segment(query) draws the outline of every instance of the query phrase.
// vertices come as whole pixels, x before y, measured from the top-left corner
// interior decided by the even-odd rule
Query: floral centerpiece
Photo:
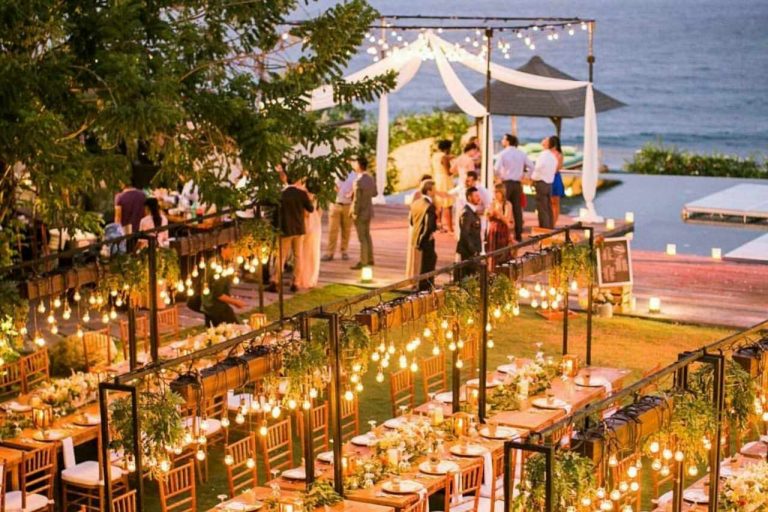
[[[720,494],[719,510],[727,512],[751,512],[759,510],[765,510],[768,505],[768,462],[761,461],[746,467],[741,471],[725,479]]]
[[[202,345],[205,347],[209,347],[236,337],[244,333],[248,329],[239,324],[224,323],[217,326],[208,328],[201,336]]]
[[[417,419],[418,420],[402,422],[394,431],[387,432],[379,438],[373,449],[374,453],[384,461],[388,469],[397,472],[407,470],[412,466],[410,461],[426,454],[429,450],[435,438],[435,433],[429,423],[425,420]],[[397,457],[395,461],[391,455],[391,450],[397,450]]]
[[[51,406],[54,415],[58,417],[73,413],[79,407],[85,404],[96,400],[96,394],[98,390],[99,378],[97,374],[78,372],[67,378],[55,379],[35,390],[38,397],[43,403]]]
[[[355,470],[344,478],[344,486],[346,490],[352,490],[369,488],[379,481],[387,475],[384,464],[379,457],[372,456],[359,460],[355,466]]]
[[[8,412],[4,419],[4,421],[0,423],[0,441],[16,437],[21,434],[22,430],[33,427],[33,421],[30,415],[26,414],[20,414],[12,412]]]

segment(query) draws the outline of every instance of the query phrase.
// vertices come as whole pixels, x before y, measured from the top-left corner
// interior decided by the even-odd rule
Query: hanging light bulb
[[[78,325],[76,333],[76,336],[81,339],[84,337],[84,332],[80,325]]]
[[[673,452],[668,448],[665,448],[662,453],[662,457],[666,460],[670,460],[673,456]]]
[[[459,369],[463,368],[464,364],[462,360],[460,359],[458,359],[455,365],[457,369]]]
[[[363,384],[360,382],[358,382],[355,386],[355,390],[358,394],[359,393],[363,391]]]
[[[375,362],[379,361],[380,357],[380,356],[379,352],[375,351],[371,354],[371,360]]]
[[[660,460],[658,459],[654,459],[653,463],[652,461],[651,467],[654,471],[658,471],[662,468],[662,464]]]
[[[314,399],[318,397],[318,391],[317,389],[313,387],[314,388],[310,388],[309,393],[310,398]]]
[[[495,345],[493,339],[488,339],[487,346],[489,349],[493,349]]]
[[[513,316],[519,316],[520,312],[520,310],[519,305],[515,304],[512,308],[512,312]]]
[[[104,313],[101,319],[103,324],[108,324],[110,320],[110,317],[108,313]]]
[[[54,323],[50,328],[50,332],[55,335],[58,333],[58,326]]]
[[[235,418],[235,420],[236,424],[241,425],[244,423],[245,419],[244,415],[240,412],[238,412]]]
[[[52,312],[48,315],[47,320],[47,322],[50,324],[54,324],[56,320],[54,314],[53,316],[53,312]]]
[[[112,308],[109,313],[109,318],[113,320],[117,318],[117,313],[115,309],[113,308]]]
[[[35,337],[34,342],[38,347],[42,347],[46,345],[46,342],[39,332],[37,332]]]
[[[384,380],[384,376],[383,372],[379,371],[376,376],[376,380],[378,383],[382,383]]]
[[[677,462],[679,462],[683,461],[684,457],[684,453],[683,452],[678,450],[678,451],[675,452],[674,457]]]
[[[639,489],[639,483],[635,481],[631,482],[629,487],[632,492],[637,492]]]
[[[259,428],[259,433],[262,437],[266,437],[268,433],[268,428],[266,420],[263,420]]]
[[[698,472],[698,467],[695,465],[690,465],[688,469],[688,474],[693,477],[697,476]]]
[[[202,449],[198,449],[196,453],[196,457],[198,461],[204,461],[206,457],[205,451]]]
[[[652,441],[649,447],[650,452],[656,454],[654,453],[658,453],[660,449],[660,446],[658,441]]]
[[[622,480],[619,485],[619,491],[622,493],[624,493],[628,491],[629,490],[629,486],[627,482]]]
[[[609,457],[608,462],[609,466],[614,467],[616,467],[618,464],[618,460],[615,454],[611,454]]]
[[[254,468],[256,464],[255,460],[251,457],[248,457],[246,461],[246,465],[248,469],[252,469]]]
[[[222,417],[220,421],[222,427],[226,429],[227,428],[230,426],[230,421],[227,415],[226,415]]]
[[[434,345],[432,350],[432,354],[435,356],[439,355],[440,353],[440,349],[438,345]]]
[[[410,370],[414,373],[418,371],[418,365],[415,359],[411,362],[410,366]]]
[[[73,299],[75,302],[79,302],[81,299],[81,295],[78,288],[78,290],[75,290],[73,297]]]
[[[311,403],[309,400],[305,400],[302,405],[302,408],[305,410],[309,410],[311,407]]]
[[[38,313],[42,314],[46,312],[46,308],[44,302],[41,300],[37,308]]]
[[[636,466],[632,465],[627,470],[627,475],[632,479],[636,478],[638,473],[638,468],[637,470]]]
[[[62,306],[62,302],[60,298],[61,297],[56,297],[53,302],[53,308],[56,309],[60,308]]]
[[[431,337],[432,333],[431,329],[428,326],[424,328],[423,333],[423,337],[427,338]]]
[[[669,475],[670,474],[670,470],[669,466],[665,465],[664,464],[661,468],[660,473],[661,476],[665,477]]]
[[[160,470],[164,473],[167,473],[170,469],[171,465],[169,460],[168,459],[164,459],[160,462],[159,466]]]
[[[225,465],[230,466],[234,464],[234,457],[230,454],[226,454],[224,460]]]
[[[209,288],[207,283],[206,283],[202,291],[203,295],[207,295],[206,296],[210,294],[210,288]]]
[[[615,489],[610,492],[610,499],[614,501],[618,501],[621,497],[621,492],[617,489]]]

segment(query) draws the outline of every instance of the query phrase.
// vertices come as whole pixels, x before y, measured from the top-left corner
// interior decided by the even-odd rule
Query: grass
[[[727,329],[676,324],[649,320],[621,317],[602,319],[595,317],[593,321],[593,365],[626,368],[632,370],[632,381],[657,364],[668,364],[676,360],[679,353],[724,337],[732,332]],[[520,316],[504,322],[489,334],[496,346],[488,352],[488,369],[505,363],[508,354],[524,357],[533,355],[536,350],[535,342],[542,342],[546,354],[559,355],[562,349],[562,321],[546,321],[534,311],[526,308]],[[371,368],[363,381],[365,387],[360,400],[361,430],[367,429],[367,421],[374,420],[380,423],[392,416],[389,394],[388,380],[381,384],[375,382],[375,369]],[[223,462],[223,450],[219,445],[209,450],[209,480],[202,486],[198,484],[198,510],[205,511],[217,504],[217,495],[227,493],[226,471]],[[331,285],[285,300],[285,311],[288,315],[362,293],[364,289],[349,285]],[[569,352],[584,358],[586,339],[586,315],[581,314],[569,320]],[[390,331],[387,339],[404,340],[421,332],[423,325],[417,321],[410,325]],[[156,484],[150,483],[145,486],[145,511],[160,511]],[[420,376],[416,376],[417,404],[424,401]],[[272,304],[265,310],[270,318],[277,318],[277,304]],[[299,441],[295,439],[295,452],[297,465],[301,452]],[[421,349],[426,352],[431,348],[424,342]]]

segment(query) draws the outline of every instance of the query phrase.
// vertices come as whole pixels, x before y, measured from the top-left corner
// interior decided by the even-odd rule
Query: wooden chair
[[[143,349],[145,353],[149,354],[149,321],[148,316],[136,316],[136,333],[137,347],[139,342],[143,342]],[[128,352],[129,346],[129,324],[128,320],[121,320],[119,324],[120,332],[120,338],[122,347],[123,355],[126,360],[129,358]]]
[[[104,509],[105,477],[102,471],[101,456],[101,438],[98,439],[98,447],[99,461],[90,460],[76,463],[73,441],[70,436],[62,440],[62,449],[65,468],[61,472],[62,508],[63,512],[68,512],[72,506],[79,507],[79,510],[87,510],[100,511]],[[111,488],[115,493],[128,488],[128,473],[113,464],[110,470]]]
[[[228,443],[228,429],[223,427],[221,420],[228,415],[227,398],[227,393],[224,391],[204,399],[203,404],[207,425],[206,435],[208,445],[215,444],[219,442]]]
[[[0,510],[4,511],[5,509],[6,480],[5,461],[4,459],[0,459]]]
[[[432,396],[433,394],[447,391],[447,374],[445,358],[444,354],[440,354],[435,356],[429,357],[423,360],[421,365],[423,386],[424,392],[426,396]]]
[[[458,479],[454,478],[451,474],[447,477],[448,483],[447,490],[445,494],[445,511],[464,511],[468,510],[477,511],[479,506],[479,502],[483,477],[483,464],[482,459],[478,459],[477,463],[468,466],[462,469]],[[457,489],[457,479],[459,486]]]
[[[468,379],[477,377],[476,373],[477,369],[478,347],[478,340],[473,337],[465,340],[463,347],[459,351],[459,359],[462,361],[463,365],[460,372],[463,379]]]
[[[178,336],[180,329],[178,304],[157,312],[158,330],[161,335],[169,335]]]
[[[112,504],[112,512],[136,512],[136,490],[125,493],[118,497],[113,499]]]
[[[267,427],[267,436],[260,436],[261,452],[264,459],[265,469],[268,480],[272,470],[278,470],[282,471],[292,468],[294,463],[294,457],[291,428],[291,419],[288,418]]]
[[[505,502],[504,489],[504,474],[505,470],[504,463],[505,458],[504,454],[504,450],[496,450],[492,455],[492,466],[493,474],[489,484],[482,487],[481,491],[480,506],[480,510],[487,510],[492,512],[496,510],[496,503],[502,504]],[[514,480],[517,466],[518,450],[513,450],[509,470],[512,477]]]
[[[192,462],[173,469],[160,479],[159,486],[159,490],[162,512],[197,512],[194,466]]]
[[[342,439],[344,443],[349,442],[351,439],[359,434],[359,406],[357,394],[352,400],[341,400],[341,417]]]
[[[20,359],[0,366],[0,400],[5,400],[10,398],[14,398],[23,390],[23,380],[22,363]]]
[[[53,494],[54,490],[54,481],[56,461],[56,444],[51,444],[34,450],[23,452],[20,470],[20,490],[7,492],[5,496],[5,510],[14,511],[36,512],[45,510],[53,512],[54,508]]]
[[[393,372],[390,374],[390,388],[393,417],[399,416],[399,407],[405,405],[412,409],[415,403],[415,388],[414,384],[413,373],[409,368]]]
[[[637,463],[641,458],[641,453],[632,453],[619,460],[617,466],[611,468],[612,487],[617,489],[621,481],[629,482],[631,479],[628,475],[629,467],[636,467]],[[631,505],[633,510],[640,510],[641,498],[641,487],[635,492],[628,490],[622,502],[625,505]],[[638,470],[638,475],[635,479],[639,484],[643,483]]]
[[[99,366],[107,366],[111,365],[113,361],[112,346],[112,340],[110,335],[101,331],[88,331],[83,334],[82,342],[86,371],[90,371]],[[101,359],[105,356],[105,360]]]
[[[311,408],[311,413],[312,429],[311,433],[314,453],[315,456],[320,453],[329,450],[329,407],[327,402]],[[304,421],[304,410],[298,410],[297,415],[297,421],[301,438],[304,439],[306,435]]]
[[[548,442],[554,445],[559,444],[563,448],[570,448],[571,440],[573,436],[573,425],[569,424],[560,427],[551,433],[548,437]]]
[[[260,329],[262,327],[267,326],[268,322],[266,314],[260,313],[252,313],[249,318],[249,327],[254,330]]]
[[[246,489],[258,486],[258,478],[256,462],[256,437],[253,432],[250,435],[236,442],[226,445],[225,450],[225,459],[230,497],[234,497]]]
[[[50,365],[47,348],[42,348],[27,356],[21,357],[22,373],[22,393],[28,393],[34,389],[37,385],[50,380],[49,364]]]
[[[402,512],[428,512],[428,505],[429,501],[427,496],[423,498],[420,498],[417,502],[402,509]]]

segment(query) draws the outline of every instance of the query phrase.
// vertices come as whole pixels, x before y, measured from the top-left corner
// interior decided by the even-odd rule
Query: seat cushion
[[[26,496],[26,512],[35,512],[47,508],[50,500],[45,496],[37,494],[32,494],[28,493]],[[5,501],[5,512],[22,512],[22,491],[11,491],[6,494]]]
[[[99,463],[96,461],[84,461],[68,469],[64,469],[61,473],[62,482],[69,484],[92,487],[102,484],[99,480]],[[118,480],[123,476],[123,471],[119,467],[111,466],[111,477],[113,482]]]

